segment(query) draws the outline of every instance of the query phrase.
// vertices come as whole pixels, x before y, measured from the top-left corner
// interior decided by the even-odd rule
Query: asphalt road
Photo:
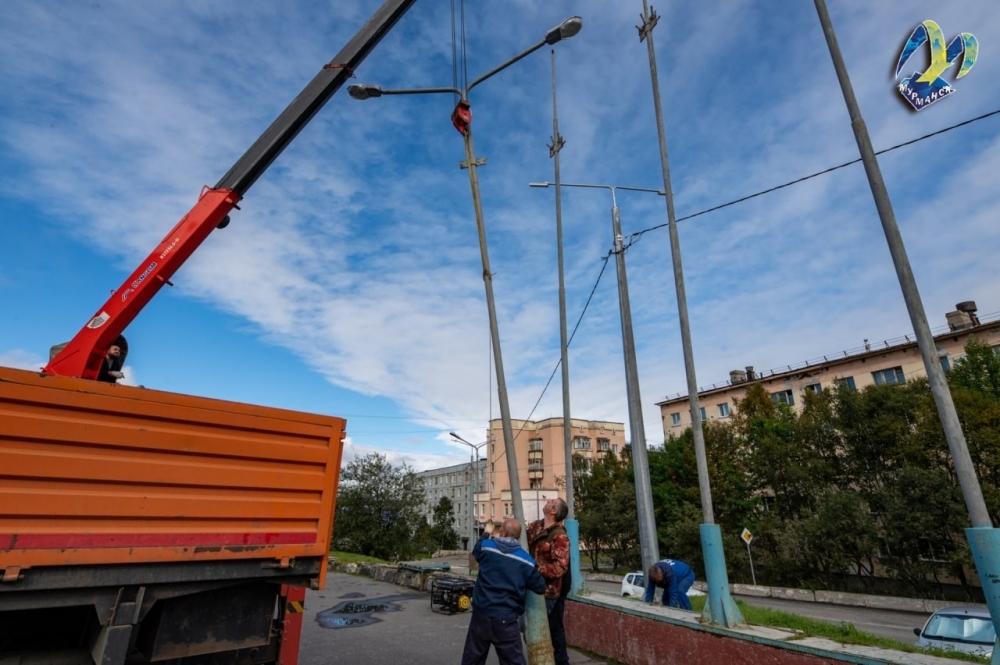
[[[922,627],[929,614],[882,610],[779,599],[737,596],[741,601],[751,605],[779,610],[836,624],[849,621],[859,630],[906,643],[915,643],[916,639],[913,633],[913,628]],[[587,583],[588,588],[601,593],[620,595],[620,583],[594,581]]]
[[[308,591],[303,622],[300,657],[300,665],[327,665],[334,663],[365,665],[437,665],[460,662],[470,617],[470,613],[442,614],[431,612],[429,594],[358,576],[330,573],[325,591]],[[325,627],[362,618],[364,614],[336,614],[328,611],[348,602],[358,605],[387,606],[386,610],[374,613],[375,623],[342,627]],[[606,662],[592,659],[570,649],[570,662],[574,665],[594,665]],[[494,665],[498,662],[492,649],[487,664]]]

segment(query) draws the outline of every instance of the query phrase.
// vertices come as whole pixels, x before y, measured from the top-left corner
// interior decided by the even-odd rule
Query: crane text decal
[[[129,288],[124,291],[121,298],[123,303],[131,293],[140,285],[158,265],[155,261],[147,267],[139,277],[132,282]]]
[[[916,72],[898,84],[898,90],[915,111],[919,111],[954,92],[954,88],[942,78],[942,74],[957,61],[959,55],[963,56],[956,80],[966,75],[975,64],[978,54],[978,40],[970,33],[960,33],[946,48],[944,33],[934,20],[926,20],[916,27],[905,45],[897,63],[895,77],[898,78],[906,62],[926,41],[930,51],[930,64],[923,73]]]
[[[171,251],[179,242],[179,238],[175,238],[170,245],[166,247],[164,251],[159,255],[159,259],[163,260],[162,259],[168,255]]]

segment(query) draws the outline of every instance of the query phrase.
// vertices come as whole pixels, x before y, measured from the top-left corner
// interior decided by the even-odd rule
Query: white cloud
[[[0,366],[31,371],[38,371],[47,364],[47,360],[34,353],[20,349],[12,349],[0,354]]]
[[[228,229],[214,234],[175,279],[177,290],[248,321],[262,338],[295,352],[328,380],[366,395],[388,397],[416,416],[455,422],[496,417],[478,244],[460,138],[449,125],[450,97],[389,97],[357,104],[341,91],[251,191]],[[216,3],[211,6],[123,5],[100,11],[37,1],[18,12],[0,8],[0,80],[9,94],[0,114],[0,139],[19,157],[24,173],[0,188],[39,201],[73,233],[131,268],[193,204],[201,183],[213,184],[358,25],[368,8],[357,2],[308,11],[278,11],[266,3]],[[766,369],[908,331],[908,322],[862,170],[859,164],[680,226],[699,381],[706,386],[747,363]],[[729,3],[725,12],[669,5],[655,33],[678,215],[684,215],[856,157],[853,135],[814,12],[808,3],[778,16],[751,2]],[[559,358],[552,190],[528,190],[527,181],[552,179],[549,60],[546,48],[474,91],[476,150],[489,161],[480,174],[504,358],[514,417],[526,417]],[[585,16],[582,35],[558,46],[560,130],[568,142],[561,156],[564,181],[662,187],[645,49],[634,29],[641,3],[520,2],[513,22],[509,3],[480,3],[468,17],[471,77],[512,55],[571,13]],[[880,159],[931,320],[937,324],[956,301],[976,297],[985,311],[1000,309],[995,293],[1000,270],[987,249],[1000,240],[991,177],[1000,163],[995,120],[984,122],[888,155]],[[984,56],[953,98],[916,116],[896,100],[890,68],[912,25],[933,14],[949,34],[973,28],[982,43],[1000,42],[1000,21],[979,3],[880,5],[831,1],[835,26],[875,145],[882,148],[990,109],[999,60]],[[627,254],[647,439],[660,439],[657,399],[685,388],[667,234],[658,230],[643,237]],[[572,348],[570,364],[574,416],[622,421],[627,415],[613,262],[606,271]],[[444,4],[416,5],[357,72],[358,80],[408,87],[451,84],[449,21]],[[611,243],[607,192],[564,191],[569,326],[576,322]],[[652,195],[621,192],[619,202],[625,234],[665,222],[663,200]],[[558,375],[534,417],[561,414]]]
[[[344,448],[342,456],[342,467],[358,457],[363,457],[374,453],[383,455],[392,466],[399,466],[406,465],[418,472],[462,463],[464,461],[460,455],[448,455],[391,450],[357,444],[351,437],[345,437]]]

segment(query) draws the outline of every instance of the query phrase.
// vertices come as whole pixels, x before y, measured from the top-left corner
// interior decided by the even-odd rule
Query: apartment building
[[[726,420],[735,412],[737,402],[745,397],[747,387],[761,384],[770,394],[775,403],[785,403],[797,410],[802,409],[804,392],[826,390],[840,382],[857,391],[869,385],[902,383],[926,375],[921,355],[912,334],[885,341],[865,340],[863,346],[838,353],[759,373],[751,366],[730,372],[730,380],[699,390],[700,414],[703,421]],[[1000,312],[979,319],[974,301],[957,304],[956,310],[946,315],[947,325],[933,331],[935,342],[943,367],[949,371],[952,362],[964,354],[964,346],[970,337],[976,337],[1000,351]],[[687,394],[677,394],[657,403],[660,409],[664,435],[679,434],[691,424]]]
[[[565,498],[566,460],[565,456],[563,418],[559,417],[538,421],[515,420],[512,423],[525,520],[530,521],[541,518],[541,509],[549,499],[557,497]],[[475,496],[476,518],[480,525],[489,520],[497,521],[514,515],[508,471],[508,460],[505,450],[501,420],[495,419],[490,422],[487,439],[486,482],[482,492]],[[620,455],[625,446],[624,423],[571,419],[572,451],[589,460],[608,454]]]
[[[453,502],[455,521],[453,527],[461,538],[468,538],[470,534],[470,526],[475,526],[475,519],[470,525],[470,492],[474,490],[477,495],[485,491],[485,478],[486,460],[479,460],[475,463],[469,462],[416,473],[423,483],[425,494],[424,515],[428,523],[433,523],[433,509],[442,497],[447,497]],[[474,472],[470,478],[471,467],[476,467]],[[481,527],[477,528],[481,533]]]

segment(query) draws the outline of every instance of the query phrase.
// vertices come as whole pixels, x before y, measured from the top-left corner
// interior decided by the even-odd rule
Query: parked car
[[[645,581],[643,572],[638,571],[626,574],[622,579],[621,592],[623,597],[633,596],[642,597],[645,592]],[[688,597],[705,595],[700,591],[692,588],[687,591]]]
[[[918,636],[917,645],[924,647],[934,647],[953,650],[991,658],[996,637],[995,629],[988,609],[979,607],[957,606],[940,609],[930,617],[922,629],[914,627],[914,633]]]
[[[621,588],[621,593],[623,597],[633,596],[637,596],[641,598],[645,592],[645,585],[644,574],[641,572],[633,572],[626,574],[623,578]]]

